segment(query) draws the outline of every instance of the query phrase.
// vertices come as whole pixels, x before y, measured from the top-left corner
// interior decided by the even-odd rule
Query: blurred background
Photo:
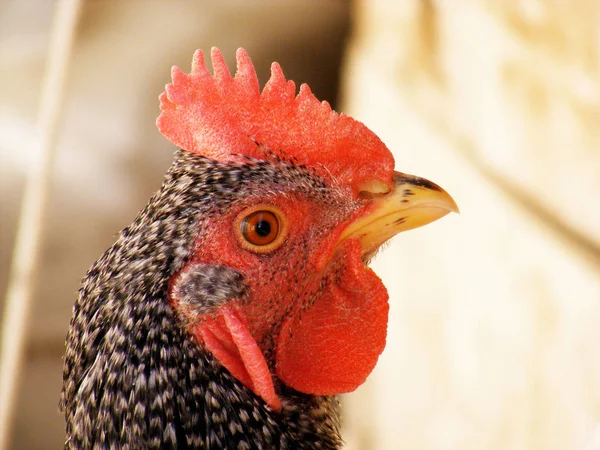
[[[387,347],[368,383],[343,399],[347,450],[600,449],[600,213],[600,5],[594,0],[554,1],[532,0],[413,0],[155,1],[91,0],[79,2],[70,50],[63,59],[50,42],[69,30],[68,23],[57,18],[59,2],[44,0],[0,0],[0,293],[6,293],[28,170],[36,169],[36,126],[51,128],[46,147],[54,149],[41,232],[40,251],[26,327],[22,365],[15,389],[8,449],[60,449],[64,426],[58,411],[64,339],[81,277],[158,189],[175,150],[155,129],[159,96],[169,79],[172,64],[188,72],[194,49],[218,46],[233,69],[236,48],[243,47],[250,53],[262,84],[268,79],[270,62],[280,62],[288,78],[309,84],[318,97],[369,125],[396,155],[396,169],[434,179],[455,197],[463,213],[397,237],[373,265],[390,290],[391,312]],[[54,101],[54,120],[44,121],[43,86],[53,59],[59,60],[66,75]],[[6,326],[5,296],[0,302],[1,323]],[[4,349],[11,347],[13,335],[5,332]]]

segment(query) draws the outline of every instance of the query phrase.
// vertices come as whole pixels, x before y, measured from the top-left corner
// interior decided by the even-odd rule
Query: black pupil
[[[259,220],[256,224],[255,227],[255,231],[259,236],[264,237],[268,237],[271,232],[271,224],[267,221],[263,220]]]

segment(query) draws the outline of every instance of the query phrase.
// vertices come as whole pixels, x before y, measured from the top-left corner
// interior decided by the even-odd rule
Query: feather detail
[[[237,50],[237,72],[233,78],[222,54],[214,47],[211,54],[214,75],[210,74],[205,62],[203,52],[199,50],[194,53],[191,72],[188,76],[175,66],[172,70],[172,81],[159,98],[162,113],[157,120],[159,131],[173,143],[184,150],[223,162],[238,161],[245,157],[264,159],[266,154],[256,145],[257,141],[276,156],[290,158],[348,185],[357,192],[364,181],[374,179],[391,185],[394,161],[390,152],[374,133],[361,123],[345,115],[335,113],[327,102],[320,102],[305,83],[301,86],[297,96],[295,82],[286,79],[279,64],[272,63],[271,76],[261,93],[256,73],[248,54],[242,49]]]

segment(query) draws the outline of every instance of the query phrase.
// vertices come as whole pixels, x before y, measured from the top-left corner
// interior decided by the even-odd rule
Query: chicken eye
[[[262,205],[245,211],[238,216],[237,225],[239,232],[241,245],[248,250],[260,253],[264,253],[272,251],[279,247],[285,238],[285,219],[283,213],[277,208],[271,206]]]
[[[259,211],[252,213],[243,219],[240,224],[243,237],[250,243],[254,245],[266,245],[272,243],[277,237],[279,229],[279,225],[277,217],[271,211]]]

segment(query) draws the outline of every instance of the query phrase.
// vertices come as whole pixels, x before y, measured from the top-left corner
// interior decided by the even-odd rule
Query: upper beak
[[[428,224],[452,212],[459,212],[457,204],[447,192],[434,183],[423,178],[396,172],[394,172],[394,186],[392,190],[384,193],[363,192],[370,199],[371,205],[367,213],[350,224],[343,232],[340,237],[340,241],[352,237],[358,238],[362,244],[363,254],[369,257],[375,252],[380,245],[398,233]]]

